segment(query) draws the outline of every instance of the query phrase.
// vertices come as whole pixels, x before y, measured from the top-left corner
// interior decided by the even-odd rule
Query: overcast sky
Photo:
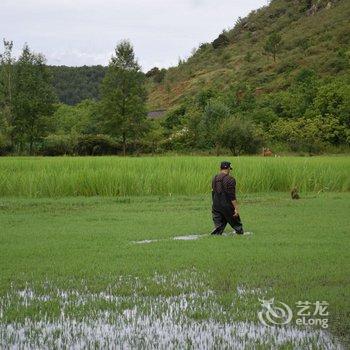
[[[145,72],[154,66],[165,67],[176,64],[179,57],[185,58],[190,55],[192,48],[198,47],[199,43],[213,41],[224,28],[232,27],[238,17],[247,15],[250,11],[267,4],[267,0],[84,0],[0,0],[0,36],[14,41],[16,55],[20,50],[26,41],[35,52],[42,52],[46,57],[49,64],[79,66],[84,65],[107,64],[115,46],[122,39],[130,39],[134,46],[139,61]]]

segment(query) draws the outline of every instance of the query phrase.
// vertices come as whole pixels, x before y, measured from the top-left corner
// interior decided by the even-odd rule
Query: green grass
[[[219,162],[223,159],[216,157],[180,157],[148,157],[132,158],[108,157],[94,158],[90,157],[80,158],[61,157],[55,158],[31,158],[22,157],[0,158],[0,196],[39,197],[91,196],[100,195],[104,196],[191,195],[204,194],[210,192],[210,178],[217,170]],[[290,191],[292,187],[296,186],[302,191],[350,191],[349,171],[350,167],[350,157],[341,157],[311,157],[307,158],[289,157],[266,158],[260,157],[243,157],[228,159],[233,162],[234,174],[238,182],[241,195],[257,192],[280,191]]]
[[[242,320],[257,323],[257,311],[261,308],[257,297],[272,298],[288,303],[295,311],[295,303],[300,300],[329,301],[329,320],[331,333],[346,342],[350,333],[348,313],[350,306],[348,294],[350,286],[349,274],[350,246],[349,193],[305,193],[300,201],[292,201],[287,193],[246,195],[241,205],[241,213],[245,226],[254,235],[243,237],[205,237],[195,241],[173,241],[172,236],[207,233],[211,230],[210,199],[208,195],[187,196],[105,197],[82,198],[2,198],[0,202],[0,296],[1,304],[0,323],[23,322],[24,318],[44,320],[59,318],[63,304],[55,290],[76,291],[88,300],[85,304],[77,303],[75,294],[71,294],[72,302],[65,308],[65,317],[77,318],[94,318],[99,311],[109,310],[118,315],[136,304],[147,314],[151,305],[148,298],[173,297],[184,293],[214,291],[208,300],[197,299],[195,308],[183,311],[190,320],[201,322],[211,319],[230,323]],[[167,158],[154,160],[105,158],[97,160],[69,159],[29,160],[8,159],[7,168],[15,166],[25,174],[46,162],[51,162],[54,168],[66,161],[74,169],[73,160],[83,166],[82,174],[88,169],[98,171],[99,165],[113,167],[114,162],[130,169],[136,164],[137,173],[144,174],[153,165],[163,163]],[[24,306],[16,292],[29,287],[39,295],[51,295],[49,302],[38,299]],[[125,298],[119,303],[92,297],[101,291]],[[216,165],[216,159],[203,158],[195,165],[201,165],[196,174],[207,171],[208,164]],[[244,159],[237,160],[241,169],[246,162],[269,164],[280,160]],[[238,297],[237,286],[250,291],[261,290],[262,294],[256,295],[252,292]],[[149,244],[132,244],[132,240],[162,239]],[[302,160],[300,164],[319,165],[320,159]],[[344,159],[335,158],[326,160],[335,167]],[[185,169],[190,166],[190,158],[181,163]],[[287,343],[285,348],[292,348],[292,343]]]

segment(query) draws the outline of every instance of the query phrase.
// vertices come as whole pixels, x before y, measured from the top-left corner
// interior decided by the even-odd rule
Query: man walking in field
[[[231,169],[232,171],[231,162],[223,161],[220,166],[220,173],[213,178],[212,183],[212,214],[215,227],[211,234],[214,235],[221,235],[228,222],[237,234],[243,234],[244,232],[242,223],[239,214],[238,206],[236,198],[236,181],[230,174]]]

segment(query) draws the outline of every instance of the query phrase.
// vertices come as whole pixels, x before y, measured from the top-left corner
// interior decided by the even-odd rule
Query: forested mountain
[[[210,88],[219,91],[228,90],[231,85],[242,83],[249,86],[258,95],[284,90],[290,87],[300,71],[306,68],[313,70],[319,78],[331,78],[342,77],[349,72],[350,40],[350,0],[273,0],[269,5],[252,12],[245,18],[239,18],[232,29],[224,32],[212,43],[201,44],[191,57],[186,60],[180,60],[178,66],[168,69],[162,82],[150,81],[150,88],[149,105],[151,109],[162,108],[167,108],[178,105],[187,98],[195,95],[202,90]]]
[[[82,154],[190,152],[220,153],[230,151],[233,155],[258,153],[266,147],[278,152],[319,153],[350,152],[350,0],[272,0],[268,5],[252,12],[245,18],[239,18],[232,29],[224,31],[211,43],[201,44],[187,60],[180,60],[178,66],[167,69],[153,68],[143,75],[134,56],[132,44],[124,40],[116,46],[115,59],[109,67],[97,66],[87,67],[43,66],[42,55],[36,55],[27,48],[17,60],[11,57],[13,42],[4,41],[4,53],[0,55],[0,154],[29,152],[48,155],[71,154]],[[133,76],[124,65],[124,59],[134,68]],[[157,117],[146,119],[147,110]],[[57,94],[60,105],[54,98],[53,89]],[[54,90],[51,85],[50,72],[53,79]],[[126,92],[120,86],[129,86]],[[128,108],[117,109],[129,103]]]
[[[99,65],[95,66],[70,67],[64,66],[50,66],[49,68],[53,77],[53,84],[59,100],[61,102],[70,105],[74,105],[86,99],[91,99],[96,100],[99,96],[99,87],[107,69],[108,68]]]
[[[304,68],[312,69],[321,77],[333,78],[347,74],[349,70],[350,27],[348,23],[350,16],[350,0],[273,0],[269,5],[253,11],[246,18],[239,18],[232,29],[223,31],[214,42],[201,44],[187,60],[180,60],[178,66],[160,70],[155,68],[147,73],[149,96],[148,105],[150,109],[167,108],[179,105],[182,101],[204,89],[225,90],[233,83],[249,84],[259,95],[284,90],[292,85],[294,77]],[[71,105],[77,104],[85,99],[99,99],[99,87],[107,68],[102,66],[84,66],[80,67],[50,66],[53,76],[54,87],[61,102]],[[270,43],[270,53],[268,42],[272,34],[277,34],[278,43]]]

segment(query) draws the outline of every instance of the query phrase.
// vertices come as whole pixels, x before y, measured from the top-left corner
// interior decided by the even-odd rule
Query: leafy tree
[[[274,61],[276,61],[276,56],[279,51],[281,44],[281,36],[277,33],[271,33],[273,34],[269,35],[265,43],[264,48],[265,52],[272,55]]]
[[[161,126],[165,128],[168,134],[172,130],[177,129],[183,125],[185,113],[186,113],[186,107],[184,104],[180,106],[169,111],[166,115],[165,119],[161,122]]]
[[[213,89],[201,89],[197,94],[195,98],[195,101],[199,108],[203,110],[210,100],[211,99],[213,99],[217,94],[217,92],[214,92]]]
[[[154,67],[145,74],[147,78],[153,78],[153,81],[157,83],[161,83],[164,79],[166,74],[166,69],[162,68],[160,71],[158,67]]]
[[[159,83],[163,82],[166,75],[167,70],[164,68],[162,68],[153,78],[155,83]]]
[[[243,119],[237,116],[226,118],[223,122],[222,122],[216,135],[218,144],[223,147],[227,148],[231,151],[233,155],[238,155],[242,153],[256,153],[262,145],[263,140],[262,131],[250,121],[246,119]]]
[[[303,97],[302,93],[289,91],[281,91],[276,93],[270,94],[263,98],[261,102],[261,106],[267,107],[272,109],[275,114],[280,118],[297,118],[303,115],[303,107],[302,100],[303,102]]]
[[[218,100],[210,100],[207,104],[204,109],[203,120],[204,124],[209,128],[213,129],[218,127],[218,125],[223,119],[228,117],[230,113],[230,110],[228,106],[222,102]]]
[[[255,107],[256,102],[253,90],[250,86],[244,83],[237,84],[232,84],[224,100],[229,107],[232,112],[243,112],[251,110]]]
[[[91,100],[85,100],[74,106],[70,106],[65,104],[60,104],[56,110],[53,117],[54,121],[54,130],[56,134],[70,134],[74,135],[87,134],[96,134],[100,133],[99,123],[97,111],[97,103]]]
[[[342,125],[338,118],[330,115],[324,117],[320,116],[312,118],[308,118],[304,117],[295,119],[280,119],[272,125],[269,131],[270,136],[273,141],[279,141],[287,143],[292,151],[306,151],[310,153],[315,153],[320,151],[331,144],[336,145],[345,144],[349,144],[350,136],[349,129]]]
[[[164,132],[162,127],[158,120],[153,120],[149,122],[150,126],[149,129],[145,135],[143,141],[150,144],[151,148],[151,152],[154,153],[156,152],[160,143],[164,138]]]
[[[112,56],[111,59],[110,66],[117,68],[121,70],[130,71],[136,71],[136,72],[140,71],[140,67],[136,59],[135,60],[135,55],[134,50],[132,44],[128,41],[126,40],[122,40],[117,46],[115,50],[115,56]]]
[[[45,63],[45,59],[43,55],[32,52],[26,44],[16,64],[14,83],[15,82],[14,92],[13,96],[14,130],[17,140],[20,144],[22,151],[24,144],[28,144],[29,148],[29,154],[33,153],[35,144],[45,136],[50,128],[50,118],[55,110],[54,105],[56,98],[51,82],[51,77]]]
[[[314,70],[303,68],[297,75],[295,81],[296,84],[294,90],[297,91],[303,95],[304,105],[304,110],[305,112],[306,108],[312,104],[315,97],[317,93],[319,87],[319,83],[318,83],[316,74]]]
[[[276,114],[271,108],[267,107],[262,107],[258,106],[260,107],[255,108],[250,114],[251,119],[257,124],[267,127],[277,120],[278,118]]]
[[[229,41],[228,37],[224,34],[222,32],[212,43],[212,45],[214,49],[217,49],[228,46],[229,45]]]
[[[318,152],[322,146],[322,141],[318,137],[318,131],[315,123],[311,123],[311,122],[304,118],[300,118],[296,119],[280,119],[270,127],[269,134],[272,141],[279,141],[285,143],[289,146],[292,151],[299,151]]]
[[[3,42],[4,48],[4,52],[0,56],[0,132],[3,136],[1,137],[4,139],[9,136],[10,141],[12,148],[14,144],[13,125],[14,120],[13,111],[13,106],[14,70],[14,66],[15,60],[12,56],[13,42],[11,41],[6,41],[4,38]]]
[[[150,78],[154,76],[160,72],[158,71],[160,71],[158,67],[154,67],[151,69],[145,74],[147,78]]]
[[[334,81],[328,84],[322,85],[319,89],[314,101],[313,114],[324,116],[329,115],[333,115],[339,118],[342,123],[349,127],[350,127],[350,87],[348,84]]]
[[[201,135],[202,131],[201,127],[202,117],[202,111],[197,109],[196,106],[191,107],[186,113],[186,117],[187,125],[189,132],[190,135],[192,136],[193,146],[194,147],[200,148],[201,144]]]
[[[206,148],[215,146],[218,151],[218,144],[216,135],[220,124],[221,124],[224,119],[229,117],[230,111],[229,107],[219,100],[215,100],[211,99],[207,104],[202,115],[201,126],[201,143],[202,147],[206,147]]]
[[[140,67],[136,61],[133,48],[129,41],[123,41],[116,46],[115,54],[111,59],[106,75],[102,83],[101,92],[100,112],[104,120],[104,128],[106,133],[114,137],[121,137],[123,146],[123,154],[126,155],[126,150],[127,140],[136,140],[134,139],[144,133],[146,125],[146,94],[144,74],[140,71]]]
[[[329,143],[336,146],[343,145],[350,146],[350,130],[347,126],[343,124],[339,117],[331,115],[327,115],[323,117],[319,115],[316,119],[321,134],[320,136],[324,142]]]

